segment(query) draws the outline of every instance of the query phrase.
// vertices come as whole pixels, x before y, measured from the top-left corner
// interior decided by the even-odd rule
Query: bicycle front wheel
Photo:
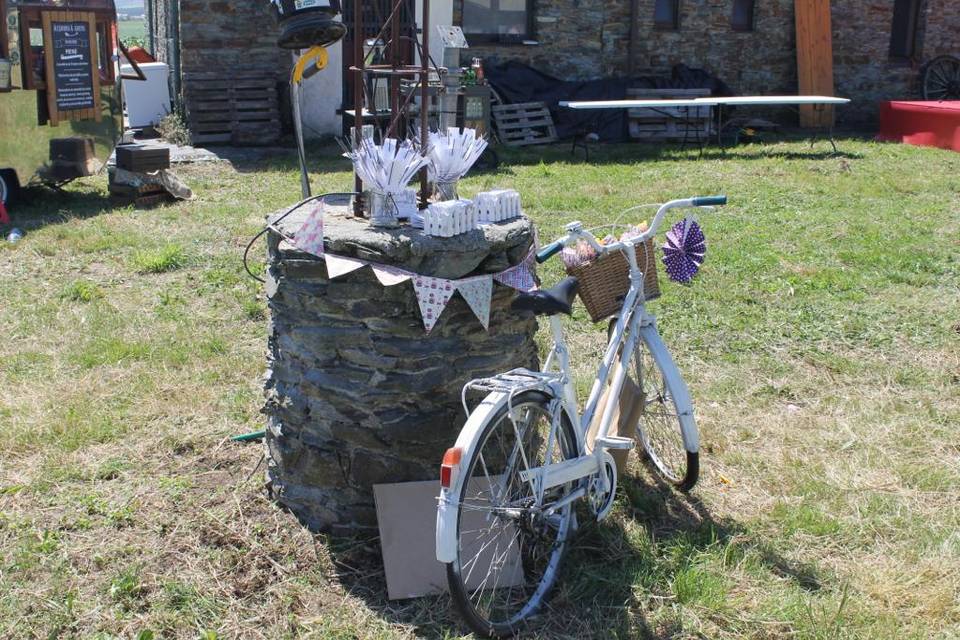
[[[467,464],[457,509],[458,552],[455,561],[447,565],[448,580],[452,597],[464,619],[475,632],[488,637],[508,637],[516,634],[543,603],[555,581],[573,528],[573,506],[569,503],[551,511],[550,506],[569,494],[575,483],[552,488],[540,496],[530,478],[522,476],[524,471],[576,457],[578,453],[576,434],[562,409],[554,424],[549,397],[539,392],[525,392],[514,397],[512,418],[506,405],[493,415],[481,433],[479,443]]]
[[[636,433],[649,462],[662,477],[682,491],[688,491],[696,484],[699,474],[699,437],[689,401],[689,393],[654,326],[641,329],[631,360],[630,377],[639,389],[642,405]],[[682,418],[677,402],[681,397],[689,411]],[[617,318],[612,318],[608,327],[608,340],[612,337]],[[669,370],[672,374],[666,375],[665,370]]]
[[[692,410],[682,418],[677,404],[679,398],[688,398],[687,390],[655,329],[651,327],[641,331],[632,360],[632,376],[640,389],[643,405],[637,429],[637,435],[653,467],[668,481],[682,491],[688,491],[697,483],[699,472],[698,440]],[[666,375],[665,370],[671,371],[673,375]]]

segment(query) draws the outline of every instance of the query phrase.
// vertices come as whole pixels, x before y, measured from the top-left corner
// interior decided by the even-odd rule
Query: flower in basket
[[[597,254],[594,248],[584,240],[580,240],[575,247],[565,247],[561,253],[561,259],[566,268],[573,268],[590,262],[596,258]]]

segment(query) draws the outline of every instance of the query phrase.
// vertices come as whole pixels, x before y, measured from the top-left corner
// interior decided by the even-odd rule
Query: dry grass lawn
[[[612,519],[583,530],[537,636],[564,638],[954,638],[960,629],[960,154],[846,139],[840,156],[821,156],[801,142],[741,148],[697,161],[689,152],[603,147],[591,165],[571,160],[565,147],[508,154],[499,172],[469,178],[463,192],[496,185],[516,186],[546,241],[572,218],[599,224],[629,205],[697,194],[728,192],[730,207],[700,216],[711,247],[701,277],[690,287],[664,283],[665,296],[651,306],[693,392],[704,444],[702,482],[689,498],[670,492],[638,465],[626,480]],[[242,271],[240,253],[267,213],[295,200],[299,191],[292,151],[177,170],[196,190],[196,200],[146,211],[110,207],[103,178],[83,180],[62,195],[40,192],[14,212],[29,235],[17,245],[0,245],[0,427],[0,638],[372,638],[459,637],[465,633],[444,598],[387,603],[374,539],[335,540],[311,535],[263,496],[260,446],[233,444],[228,436],[258,429],[268,319],[262,292]],[[584,386],[605,335],[580,310],[570,328]],[[349,185],[348,165],[328,149],[317,149],[315,189],[340,191]],[[541,273],[548,283],[561,274],[553,263]]]

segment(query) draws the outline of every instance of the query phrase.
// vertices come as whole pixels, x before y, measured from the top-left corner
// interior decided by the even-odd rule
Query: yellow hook
[[[315,73],[325,68],[328,64],[329,56],[325,47],[318,46],[314,46],[307,51],[307,53],[300,57],[294,68],[292,76],[292,82],[297,83],[301,83],[307,70],[308,65],[312,62],[315,68],[305,77],[309,77]]]

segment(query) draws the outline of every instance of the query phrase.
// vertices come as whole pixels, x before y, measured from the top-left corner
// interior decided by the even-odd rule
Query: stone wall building
[[[454,21],[462,25],[471,43],[471,55],[518,59],[563,79],[669,74],[672,66],[679,63],[709,71],[729,85],[737,94],[796,94],[797,82],[794,2],[798,0],[500,0],[499,5],[512,7],[499,22],[526,26],[528,33],[487,36],[497,21],[478,9],[489,6],[492,0],[456,0]],[[831,0],[835,95],[852,98],[852,105],[837,112],[841,121],[865,123],[876,121],[879,100],[916,97],[922,63],[947,52],[960,55],[960,0]]]
[[[798,93],[794,3],[801,0],[431,0],[433,23],[462,25],[471,44],[469,56],[519,60],[563,79],[668,75],[676,63],[707,70],[740,94],[793,94]],[[841,123],[874,124],[880,100],[918,97],[922,64],[940,54],[960,54],[960,0],[831,0],[835,95],[851,98],[854,103],[836,112]],[[274,73],[282,96],[289,69],[288,55],[275,47],[277,29],[267,0],[147,0],[153,49],[160,59],[170,62],[178,81],[200,71],[218,71],[228,78],[242,78],[245,74]],[[340,42],[332,47],[329,68],[304,86],[304,114],[307,135],[340,134],[344,87],[344,59]],[[185,95],[190,93],[189,79],[181,86]]]

